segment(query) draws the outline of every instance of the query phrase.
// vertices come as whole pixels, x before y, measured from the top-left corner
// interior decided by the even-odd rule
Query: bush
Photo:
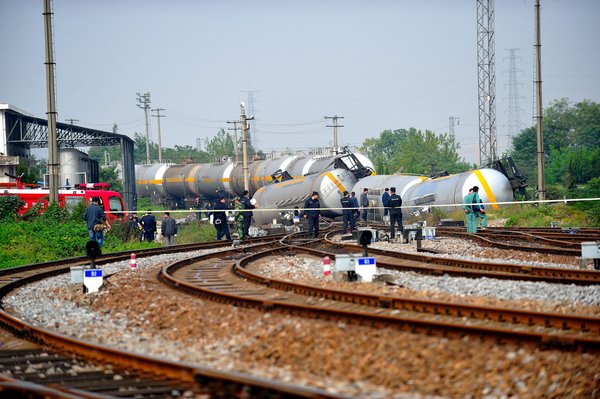
[[[18,211],[21,206],[25,205],[25,202],[20,199],[16,196],[0,196],[0,221],[15,221],[18,217]]]

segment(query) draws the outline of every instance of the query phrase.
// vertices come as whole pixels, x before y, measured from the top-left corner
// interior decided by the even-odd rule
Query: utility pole
[[[80,120],[76,119],[70,118],[72,119],[65,119],[65,121],[69,122],[72,127],[76,121],[77,122]]]
[[[337,128],[340,127],[344,127],[344,125],[338,125],[338,119],[344,119],[344,117],[343,117],[335,115],[333,116],[324,116],[325,119],[332,119],[333,121],[333,125],[326,125],[326,127],[333,127],[333,147],[332,151],[335,155],[339,153],[338,140],[338,135]]]
[[[242,122],[240,121],[228,121],[225,123],[229,124],[233,124],[235,126],[232,128],[228,128],[228,130],[233,130],[234,132],[234,160],[236,164],[238,161],[238,138],[237,133],[238,129],[237,124]]]
[[[162,163],[162,155],[161,136],[160,118],[165,116],[166,115],[161,115],[160,112],[166,110],[162,108],[151,109],[157,114],[152,116],[158,117],[157,118],[158,134],[158,151],[159,163]]]
[[[250,187],[249,186],[248,156],[247,143],[247,135],[248,127],[247,120],[254,120],[254,117],[246,118],[244,105],[245,106],[244,102],[241,102],[240,105],[241,114],[242,134],[242,145],[243,167],[244,189],[249,191]]]
[[[458,125],[459,125],[459,117],[450,116],[449,119],[449,136],[453,139],[455,139],[455,124]]]
[[[139,93],[136,93],[138,102],[137,107],[144,109],[145,115],[145,122],[146,144],[146,163],[150,165],[149,132],[149,120],[148,111],[150,108],[150,94],[151,93],[147,92],[143,94]]]
[[[46,76],[47,100],[48,142],[48,163],[49,185],[49,197],[50,203],[58,204],[59,176],[59,161],[57,137],[56,125],[57,115],[55,101],[56,101],[55,88],[55,68],[53,44],[52,16],[53,14],[51,0],[44,0],[44,9],[43,13],[44,19],[45,36]]]
[[[542,86],[541,55],[541,38],[540,15],[540,0],[536,0],[535,9],[536,33],[536,42],[535,46],[536,52],[536,72],[535,76],[536,98],[536,109],[537,129],[537,152],[538,174],[538,198],[541,202],[545,199],[544,152],[544,145],[542,123]]]

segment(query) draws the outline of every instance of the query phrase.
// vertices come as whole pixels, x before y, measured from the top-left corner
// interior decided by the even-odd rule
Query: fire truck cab
[[[89,183],[85,184],[78,184],[72,189],[63,189],[59,190],[59,205],[61,208],[72,209],[81,202],[90,203],[93,197],[100,197],[101,204],[107,216],[107,219],[111,221],[123,218],[125,209],[122,198],[119,192],[109,190],[110,186],[108,183]],[[48,205],[49,199],[49,189],[43,189],[23,188],[22,185],[18,188],[0,188],[0,196],[15,196],[22,200],[25,204],[19,209],[19,214],[23,214],[35,205],[40,203],[42,206],[41,212],[45,211]]]

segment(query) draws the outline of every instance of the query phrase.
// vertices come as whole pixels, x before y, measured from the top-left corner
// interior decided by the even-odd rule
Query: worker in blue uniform
[[[340,201],[342,206],[343,217],[342,234],[346,234],[348,225],[350,226],[350,231],[353,231],[355,229],[354,208],[353,210],[354,205],[349,193],[347,191],[343,191],[343,196]]]
[[[232,241],[229,230],[227,222],[227,218],[226,213],[227,208],[224,197],[220,197],[214,207],[212,212],[213,218],[213,223],[215,227],[216,231],[216,239],[220,241],[224,235],[227,241]]]
[[[243,237],[246,238],[249,236],[249,230],[253,214],[252,209],[255,209],[255,205],[253,205],[249,196],[249,191],[244,189],[242,196],[240,200],[243,205],[244,209],[243,216]]]
[[[304,217],[308,220],[309,224],[308,233],[310,238],[318,238],[319,228],[319,223],[321,212],[320,207],[319,196],[318,192],[314,191],[311,196],[311,197],[306,200],[304,204]]]
[[[402,204],[402,200],[400,196],[396,194],[396,188],[391,186],[390,190],[391,194],[388,202],[390,217],[390,239],[395,239],[395,225],[397,224],[401,235],[403,231],[402,212],[401,208]]]
[[[384,208],[384,211],[383,216],[387,216],[389,212],[388,205],[389,207],[389,199],[390,197],[389,188],[386,187],[382,196],[382,204]]]

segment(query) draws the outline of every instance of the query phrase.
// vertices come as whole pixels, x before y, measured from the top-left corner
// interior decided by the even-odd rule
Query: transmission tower
[[[486,165],[497,157],[496,114],[496,97],[495,88],[496,84],[495,67],[494,10],[494,0],[477,0],[477,48],[478,70],[478,94],[479,116],[479,162],[480,166]]]
[[[516,67],[516,59],[520,57],[515,54],[519,49],[517,48],[510,48],[505,50],[509,51],[509,57],[503,57],[509,59],[509,67],[508,71],[509,77],[509,81],[508,85],[509,89],[508,101],[509,99],[508,118],[508,137],[511,138],[518,135],[523,125],[521,120],[521,116],[524,112],[520,105],[520,100],[525,98],[519,95],[519,87],[523,86],[517,79],[517,73],[522,73],[524,72]]]
[[[255,100],[254,95],[260,92],[260,90],[250,90],[246,91],[243,91],[247,93],[247,114],[251,117],[255,116]],[[251,141],[254,148],[257,148],[258,142],[258,134],[256,123],[256,119],[252,119],[254,120],[249,120],[248,126],[251,132],[252,138],[251,136]]]
[[[459,123],[459,117],[450,116],[449,119],[449,136],[454,139],[455,137],[455,125],[458,125]]]

